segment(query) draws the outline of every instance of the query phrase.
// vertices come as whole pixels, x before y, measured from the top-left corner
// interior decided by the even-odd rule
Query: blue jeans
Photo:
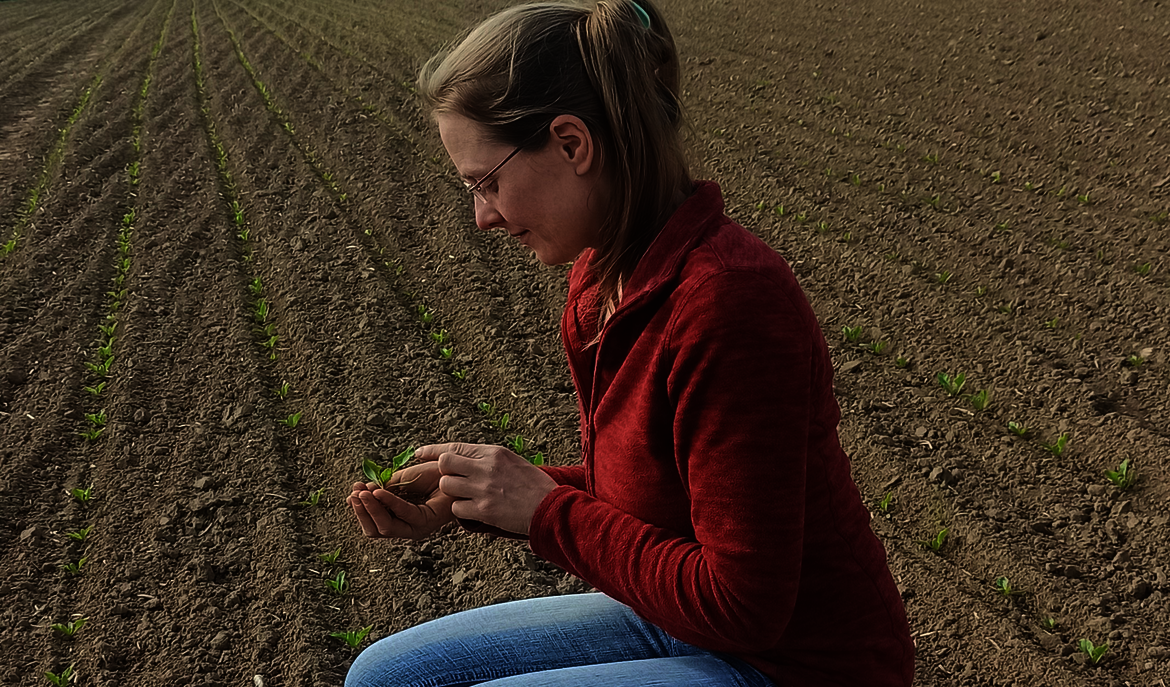
[[[639,618],[630,608],[598,592],[518,601],[469,610],[434,620],[379,640],[359,655],[347,675],[345,687],[460,687],[474,685],[501,687],[647,687],[658,685],[676,687],[775,687],[771,681],[745,662],[728,655],[714,653],[676,640],[655,626]]]

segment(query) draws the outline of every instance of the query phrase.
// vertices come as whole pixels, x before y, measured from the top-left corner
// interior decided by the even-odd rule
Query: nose
[[[505,220],[492,203],[476,198],[475,201],[475,220],[478,228],[482,230],[489,230],[498,227]]]

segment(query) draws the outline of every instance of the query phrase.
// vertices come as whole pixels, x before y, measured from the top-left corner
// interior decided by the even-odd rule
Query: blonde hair
[[[460,41],[430,59],[420,71],[419,91],[433,115],[456,114],[485,125],[497,143],[537,150],[547,142],[549,122],[558,115],[571,114],[583,120],[600,144],[602,167],[611,184],[611,203],[591,265],[600,283],[600,324],[609,318],[620,300],[622,287],[669,216],[676,195],[689,195],[693,182],[682,141],[683,114],[679,98],[679,61],[673,38],[662,16],[648,0],[637,2],[650,21],[646,28],[632,0],[601,0],[591,7],[563,2],[523,4],[503,10],[477,25]]]

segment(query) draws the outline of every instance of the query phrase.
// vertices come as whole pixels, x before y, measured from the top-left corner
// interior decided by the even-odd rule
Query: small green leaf
[[[378,483],[380,487],[382,485],[381,478],[382,467],[370,459],[363,460],[362,471],[364,475],[369,481]]]

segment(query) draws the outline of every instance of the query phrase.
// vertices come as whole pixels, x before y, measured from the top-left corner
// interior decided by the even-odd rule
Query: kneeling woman
[[[771,248],[725,216],[719,186],[691,179],[680,138],[679,59],[663,16],[648,1],[604,0],[589,8],[565,4],[527,4],[498,12],[424,67],[420,82],[451,160],[473,194],[477,226],[507,231],[546,264],[573,262],[561,330],[580,404],[581,465],[538,468],[500,446],[449,444],[420,448],[421,463],[396,475],[430,500],[413,506],[375,485],[355,484],[349,501],[366,536],[423,538],[457,517],[470,528],[526,536],[534,552],[586,581],[602,593],[511,602],[443,617],[378,641],[358,657],[346,680],[349,687],[591,685],[906,686],[913,676],[913,648],[902,603],[839,444],[830,357],[812,311],[787,264]]]

